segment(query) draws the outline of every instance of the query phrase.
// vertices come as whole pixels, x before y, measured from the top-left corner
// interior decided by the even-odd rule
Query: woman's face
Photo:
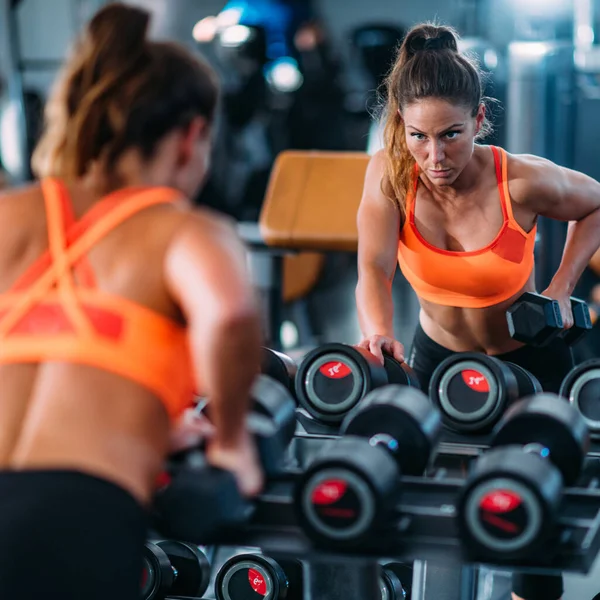
[[[417,163],[422,173],[426,175],[433,185],[442,187],[452,185],[470,160],[473,153],[475,138],[483,123],[485,115],[485,107],[481,105],[476,116],[472,117],[472,110],[463,106],[454,104],[439,98],[426,98],[407,105],[402,114],[404,122],[407,147]]]

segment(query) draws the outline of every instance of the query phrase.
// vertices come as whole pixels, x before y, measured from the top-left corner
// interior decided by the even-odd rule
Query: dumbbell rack
[[[343,554],[343,560],[355,559],[364,561],[351,568],[364,570],[364,584],[370,586],[366,559],[388,558],[405,562],[414,560],[448,564],[449,559],[457,571],[466,565],[477,564],[477,557],[469,556],[461,544],[455,524],[456,502],[469,462],[482,454],[489,446],[489,437],[482,435],[465,437],[445,431],[444,441],[438,446],[433,466],[427,477],[402,477],[402,500],[398,507],[398,514],[402,515],[390,540],[378,540],[377,547],[361,549],[360,555]],[[488,566],[504,569],[545,573],[575,572],[588,573],[600,549],[600,491],[599,487],[600,465],[600,451],[589,455],[578,486],[565,490],[559,521],[559,549],[550,562],[513,563],[499,561]],[[340,555],[317,549],[303,534],[295,519],[291,493],[294,475],[290,473],[288,482],[280,483],[261,499],[254,519],[241,533],[240,543],[261,547],[265,552],[306,558],[319,564],[332,563],[340,559]],[[302,429],[298,431],[291,454],[301,469],[309,463],[312,455],[327,441],[338,437],[332,428],[311,428],[310,432]],[[473,581],[461,581],[462,589],[456,591],[457,598],[472,599],[474,595]],[[317,590],[309,597],[313,600],[324,600],[327,596]],[[369,597],[361,594],[344,594],[348,600]]]

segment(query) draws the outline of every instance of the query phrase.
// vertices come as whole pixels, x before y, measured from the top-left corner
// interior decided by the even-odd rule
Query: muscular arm
[[[371,160],[367,169],[363,194],[357,216],[358,234],[358,284],[356,290],[356,299],[360,326],[364,338],[377,334],[393,338],[393,309],[391,287],[396,266],[399,228],[399,212],[381,190],[381,182],[384,171],[384,155],[379,151]]]
[[[166,258],[166,278],[169,289],[187,317],[196,377],[211,402],[211,419],[215,427],[213,441],[222,448],[235,447],[243,437],[245,417],[248,409],[249,391],[252,381],[260,369],[260,328],[258,311],[253,289],[247,273],[244,247],[229,224],[213,216],[197,215],[188,222],[172,243]]]
[[[519,156],[512,159],[517,189],[514,200],[530,210],[535,214],[562,221],[570,221],[561,263],[552,281],[554,290],[570,295],[583,271],[600,245],[600,183],[585,174],[562,167],[544,159],[530,156]]]

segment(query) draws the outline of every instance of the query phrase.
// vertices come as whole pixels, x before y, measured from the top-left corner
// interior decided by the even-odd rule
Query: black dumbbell
[[[390,385],[371,391],[345,419],[340,430],[343,437],[332,441],[316,455],[300,479],[295,493],[295,505],[299,520],[304,530],[317,544],[330,547],[356,547],[377,541],[389,526],[401,489],[400,474],[418,475],[423,473],[441,432],[441,416],[425,395],[417,389],[398,385]]]
[[[251,512],[251,505],[240,496],[233,473],[207,465],[201,449],[192,449],[178,454],[170,459],[162,487],[156,491],[153,501],[154,517],[154,528],[164,537],[202,544],[207,544],[220,535],[225,535],[247,520]],[[265,375],[259,375],[252,386],[253,410],[248,416],[247,427],[254,436],[262,466],[268,478],[277,474],[283,469],[286,449],[293,437],[295,426],[295,402],[289,391],[281,384]]]
[[[567,330],[563,330],[563,323],[558,302],[546,296],[530,292],[526,292],[517,299],[507,310],[506,315],[510,336],[516,340],[535,346],[545,346],[559,335],[568,344],[573,345],[583,337],[592,327],[592,322],[588,306],[584,301],[573,297],[570,299],[574,322],[573,326]]]
[[[261,598],[269,600],[302,600],[302,568],[299,562],[294,560],[277,560],[261,554],[243,553],[232,557],[226,561],[218,572],[215,581],[215,592],[216,600],[257,600]]]
[[[518,391],[518,398],[523,398],[544,392],[542,386],[538,379],[530,372],[521,366],[508,361],[503,361],[511,370],[517,381]]]
[[[415,373],[406,363],[400,363],[390,356],[384,355],[385,364],[381,365],[377,358],[365,349],[337,343],[329,343],[313,350],[306,355],[299,366],[295,382],[296,395],[301,406],[314,418],[324,423],[340,423],[348,413],[367,393],[376,388],[390,383],[412,387],[419,389],[419,383]]]
[[[573,368],[567,375],[563,381],[560,390],[560,395],[567,399],[576,409],[580,411],[590,430],[591,437],[594,439],[600,439],[600,359],[592,359]]]
[[[210,579],[210,564],[205,554],[196,546],[176,541],[163,540],[154,542],[146,542],[143,559],[143,569],[141,585],[141,600],[164,600],[169,596],[200,597],[207,591]]]
[[[444,424],[449,428],[459,432],[473,432],[482,433],[491,430],[508,407],[520,397],[542,391],[541,386],[534,376],[521,367],[481,353],[467,352],[455,354],[442,361],[435,370],[430,381],[429,394],[432,401],[440,410]]]
[[[476,461],[459,497],[457,506],[458,524],[463,542],[470,556],[479,560],[505,561],[526,560],[538,554],[550,557],[557,534],[557,514],[564,486],[573,485],[579,476],[589,444],[589,435],[584,419],[570,404],[554,394],[540,394],[517,402],[507,412],[495,431],[491,449]]]
[[[280,382],[294,394],[294,384],[295,378],[298,368],[296,363],[290,356],[275,350],[266,347],[262,347],[261,352],[261,372]]]
[[[381,600],[411,600],[412,576],[412,567],[403,563],[395,562],[389,562],[381,565],[382,569],[380,580],[381,596]]]

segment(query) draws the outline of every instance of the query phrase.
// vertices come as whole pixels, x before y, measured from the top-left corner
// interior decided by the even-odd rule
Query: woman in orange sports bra
[[[168,450],[187,444],[186,435],[208,431],[207,455],[209,463],[233,471],[242,492],[250,497],[261,490],[262,474],[245,423],[251,382],[260,370],[260,327],[256,301],[246,269],[245,250],[230,223],[206,210],[194,211],[188,199],[197,195],[207,172],[219,88],[212,70],[181,46],[148,40],[149,14],[138,8],[112,3],[96,13],[78,41],[48,101],[45,131],[34,155],[33,166],[41,183],[2,193],[0,206],[0,597],[34,600],[44,597],[66,600],[132,600],[138,598],[149,503]],[[211,429],[185,422],[197,389],[211,398]]]
[[[538,215],[571,222],[561,264],[544,294],[558,301],[566,328],[572,325],[569,298],[579,277],[600,243],[600,184],[587,176],[531,155],[509,155],[502,149],[474,143],[488,132],[480,73],[474,63],[458,52],[457,35],[449,28],[418,24],[406,35],[388,79],[384,148],[372,157],[368,168],[358,218],[359,246],[358,256],[359,278],[356,297],[363,340],[358,344],[382,359],[382,350],[404,360],[404,346],[394,336],[391,285],[397,264],[417,295],[422,309],[409,360],[426,390],[437,364],[455,352],[478,351],[517,363],[535,374],[547,391],[557,392],[562,380],[574,364],[570,349],[559,339],[543,349],[524,346],[510,337],[505,314],[507,309],[523,292],[534,291],[534,245]],[[514,576],[513,581],[514,598],[555,600],[563,594],[561,577]]]

